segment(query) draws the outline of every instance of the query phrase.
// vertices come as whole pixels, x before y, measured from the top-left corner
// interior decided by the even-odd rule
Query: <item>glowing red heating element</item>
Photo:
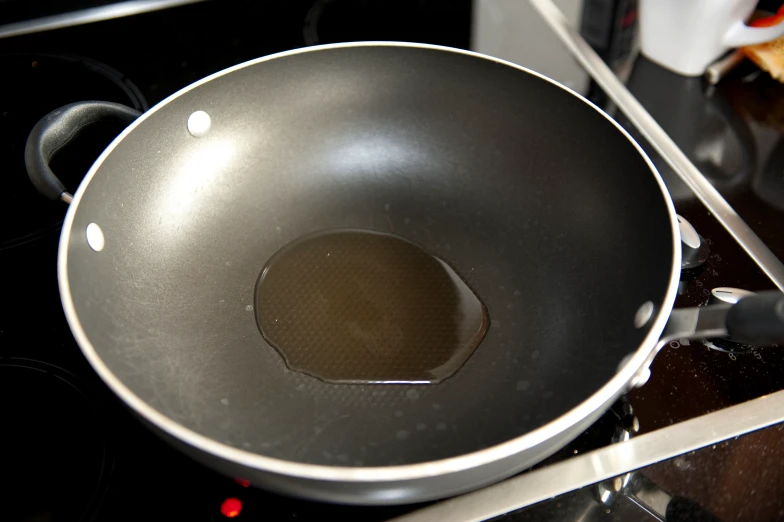
[[[233,498],[226,498],[221,505],[221,512],[224,516],[228,518],[232,518],[236,517],[241,513],[242,507],[242,503],[239,499],[231,497]]]

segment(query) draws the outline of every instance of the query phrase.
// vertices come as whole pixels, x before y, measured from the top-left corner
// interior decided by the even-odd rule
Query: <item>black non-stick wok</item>
[[[469,52],[423,45],[365,43],[316,47],[266,57],[225,70],[187,87],[138,118],[132,110],[100,101],[72,105],[51,113],[34,128],[25,153],[30,176],[40,191],[53,198],[71,200],[46,163],[83,126],[108,116],[134,121],[98,159],[72,199],[62,231],[58,264],[60,289],[67,320],[85,356],[107,385],[161,436],[191,456],[227,474],[285,494],[349,503],[401,503],[443,497],[476,488],[516,473],[553,453],[598,418],[611,403],[641,379],[663,338],[729,334],[756,342],[783,339],[784,303],[780,294],[750,296],[734,306],[672,311],[681,265],[681,249],[674,207],[653,165],[630,136],[605,114],[568,89],[519,66]],[[289,368],[283,356],[259,333],[254,306],[256,283],[265,264],[283,247],[309,234],[336,229],[368,230],[402,237],[449,264],[486,306],[491,324],[478,348],[454,375],[437,384],[335,384]],[[384,351],[368,344],[367,358],[385,358]],[[366,311],[385,319],[383,309]]]

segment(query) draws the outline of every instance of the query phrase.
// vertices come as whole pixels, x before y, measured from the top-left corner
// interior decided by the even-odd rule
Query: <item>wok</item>
[[[783,338],[784,306],[780,293],[746,298],[733,306],[672,311],[681,265],[681,249],[675,210],[659,174],[634,140],[606,114],[567,88],[520,66],[466,51],[416,44],[356,43],[307,48],[265,57],[220,72],[179,91],[144,114],[104,101],[71,105],[46,116],[32,131],[25,154],[29,175],[42,194],[71,201],[62,230],[58,262],[59,285],[66,317],[82,351],[99,376],[146,424],[179,449],[219,471],[286,494],[336,502],[390,504],[440,498],[477,488],[521,471],[556,451],[597,419],[629,387],[640,383],[657,349],[670,338],[731,333],[742,340],[773,341]],[[356,229],[395,234],[432,253],[460,274],[486,307],[492,323],[480,345],[454,375],[437,384],[335,384],[292,369],[259,332],[254,311],[254,288],[266,263],[285,246],[309,234],[336,229]],[[72,198],[48,167],[48,160],[84,126],[110,116],[133,123],[101,154]]]

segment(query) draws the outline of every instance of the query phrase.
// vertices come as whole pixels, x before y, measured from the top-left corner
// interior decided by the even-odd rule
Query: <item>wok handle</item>
[[[56,153],[78,135],[85,128],[97,122],[112,119],[130,123],[140,116],[140,112],[134,109],[117,103],[101,101],[87,101],[69,104],[53,111],[42,118],[32,130],[27,140],[25,150],[25,164],[28,175],[35,188],[43,195],[52,200],[61,199],[69,204],[73,197],[51,169],[49,163]]]
[[[701,339],[728,336],[731,340],[745,344],[762,345],[784,345],[784,293],[777,291],[766,291],[744,297],[734,304],[722,304],[688,308],[673,309],[660,340],[660,347],[669,342],[684,339]]]
[[[728,335],[735,341],[762,345],[784,343],[784,292],[771,291],[748,296],[741,299],[728,310],[726,318],[726,326]]]

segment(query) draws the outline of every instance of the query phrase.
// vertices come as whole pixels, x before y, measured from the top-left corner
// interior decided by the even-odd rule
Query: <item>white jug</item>
[[[705,68],[731,48],[766,42],[784,35],[784,21],[771,27],[757,28],[747,26],[745,22],[755,9],[757,0],[640,0],[639,15],[642,53],[651,60],[675,72],[689,76],[701,75]]]

